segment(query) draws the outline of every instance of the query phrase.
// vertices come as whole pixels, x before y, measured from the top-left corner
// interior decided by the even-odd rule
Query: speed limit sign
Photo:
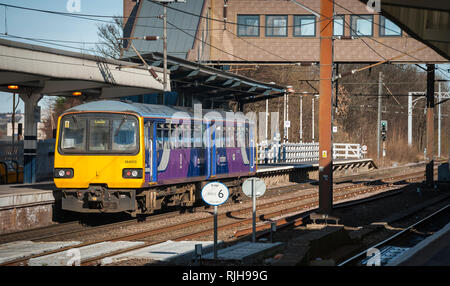
[[[213,206],[217,206],[222,204],[226,202],[229,196],[229,191],[227,187],[227,186],[220,182],[210,182],[203,187],[201,192],[202,198],[206,203]]]

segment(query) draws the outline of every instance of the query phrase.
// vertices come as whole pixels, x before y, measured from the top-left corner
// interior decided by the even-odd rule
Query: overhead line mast
[[[333,44],[332,40],[333,32],[333,2],[326,0],[321,0],[320,17],[320,60],[319,113],[319,148],[320,152],[319,157],[319,212],[323,214],[331,214],[333,202],[332,187],[332,140],[331,136],[332,90],[332,73],[333,69],[332,56],[332,50]]]

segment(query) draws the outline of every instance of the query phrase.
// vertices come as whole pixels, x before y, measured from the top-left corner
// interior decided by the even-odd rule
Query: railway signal
[[[385,120],[381,120],[381,138],[383,142],[382,145],[382,156],[385,157],[386,155],[386,147],[387,129],[387,121]]]
[[[381,137],[383,141],[386,141],[387,135],[387,122],[386,120],[382,120],[381,123]]]

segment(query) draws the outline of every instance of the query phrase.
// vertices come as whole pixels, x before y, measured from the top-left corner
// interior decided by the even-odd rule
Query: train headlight
[[[57,178],[72,178],[74,174],[74,173],[73,169],[69,168],[55,168],[54,171],[54,177]]]
[[[143,170],[141,169],[123,169],[123,170],[122,174],[123,178],[142,178],[143,176]]]

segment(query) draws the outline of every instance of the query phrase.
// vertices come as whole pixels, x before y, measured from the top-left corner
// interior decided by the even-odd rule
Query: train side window
[[[171,149],[182,148],[183,144],[183,125],[179,124],[171,124],[171,134],[170,138],[171,144]]]
[[[156,146],[157,150],[162,150],[164,145],[164,135],[163,124],[158,124],[157,127],[157,137]]]
[[[245,128],[243,123],[237,123],[236,133],[236,137],[237,147],[245,147]]]
[[[232,123],[226,122],[225,125],[225,146],[228,147],[234,147],[234,128],[232,125]]]
[[[247,123],[245,126],[245,147],[250,147],[250,131],[249,126]]]
[[[179,125],[178,128],[178,134],[177,134],[179,138],[179,148],[190,148],[191,146],[191,141],[190,137],[191,133],[190,124],[182,123],[184,124]]]
[[[220,126],[220,124],[218,125],[216,125],[215,135],[216,143],[216,148],[222,148],[224,144],[223,143],[223,126]]]
[[[170,124],[164,124],[163,135],[163,149],[171,149],[171,142],[169,140],[169,134]]]

